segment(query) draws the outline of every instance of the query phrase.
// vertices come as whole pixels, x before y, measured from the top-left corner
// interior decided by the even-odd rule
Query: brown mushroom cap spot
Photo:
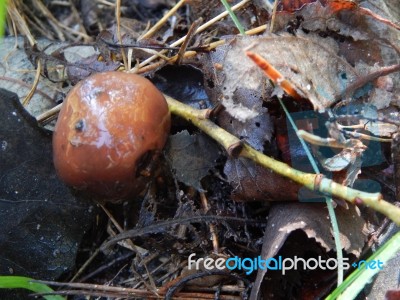
[[[166,101],[161,92],[148,80],[138,75],[119,72],[105,72],[95,74],[80,82],[70,91],[63,104],[60,112],[53,137],[54,164],[60,178],[69,185],[79,189],[83,189],[107,200],[121,199],[130,195],[134,189],[136,170],[139,159],[149,151],[162,149],[167,139],[170,128],[170,115]]]

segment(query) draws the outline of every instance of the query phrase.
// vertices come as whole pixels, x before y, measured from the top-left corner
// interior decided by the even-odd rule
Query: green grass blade
[[[332,197],[325,197],[329,215],[331,222],[332,226],[335,245],[337,253],[337,261],[339,262],[343,261],[343,256],[341,243],[340,238],[339,228],[336,216],[332,202],[333,202]],[[286,107],[283,102],[279,97],[278,99],[280,104],[284,111],[300,142],[306,154],[315,173],[318,174],[320,173],[319,169],[310,151],[303,138],[298,135],[298,129],[295,123]],[[343,269],[339,267],[338,270],[338,277],[337,281],[339,286],[343,281],[343,275],[344,277]]]
[[[0,276],[0,288],[4,288],[11,289],[20,288],[29,290],[36,293],[46,293],[53,292],[53,289],[48,286],[44,284],[32,282],[33,280],[32,278],[17,276]],[[64,298],[58,295],[45,295],[47,296],[42,296],[47,300],[65,300]]]
[[[359,293],[365,286],[371,282],[372,277],[380,271],[380,268],[372,269],[360,268],[362,269],[357,269],[351,274],[347,277],[345,281],[330,294],[325,300],[335,300],[333,299],[348,300],[355,299]],[[393,237],[377,250],[374,254],[369,257],[366,261],[369,262],[373,260],[379,260],[385,262],[385,264],[392,258],[400,251],[400,232],[399,232],[393,236]]]
[[[226,0],[221,0],[221,1],[225,8],[228,13],[233,21],[238,30],[239,30],[240,34],[244,35],[246,34],[244,29],[240,22],[233,11],[232,10],[230,6]]]
[[[6,23],[6,14],[7,0],[0,0],[0,39],[3,37]]]

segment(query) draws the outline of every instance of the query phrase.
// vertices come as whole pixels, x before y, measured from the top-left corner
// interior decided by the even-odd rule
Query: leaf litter
[[[276,141],[283,136],[277,120],[281,117],[274,97],[284,97],[293,112],[313,109],[321,113],[333,112],[333,118],[327,118],[327,133],[321,138],[334,138],[350,146],[330,157],[318,157],[319,146],[312,145],[317,161],[332,173],[348,172],[339,179],[352,186],[358,177],[365,158],[361,150],[368,143],[346,133],[367,133],[376,137],[391,137],[398,129],[396,122],[387,122],[386,111],[395,117],[398,110],[400,81],[398,74],[384,69],[398,64],[398,49],[399,31],[369,15],[349,1],[303,1],[299,7],[281,7],[275,18],[274,34],[268,33],[255,37],[224,36],[225,43],[214,51],[199,55],[200,59],[183,60],[183,64],[192,63],[204,73],[204,84],[212,104],[206,99],[193,99],[187,94],[175,97],[198,108],[222,105],[225,109],[216,116],[218,124],[259,151],[281,159],[283,150]],[[254,203],[249,204],[245,201],[267,201],[298,200],[303,188],[245,159],[222,158],[218,146],[186,124],[178,123],[166,152],[174,178],[171,182],[162,167],[146,195],[139,195],[144,199],[139,215],[132,214],[129,223],[145,228],[164,219],[173,218],[177,220],[199,216],[201,211],[228,218],[219,227],[221,250],[241,255],[258,254],[262,243],[261,255],[264,259],[275,256],[293,236],[303,232],[309,240],[317,241],[315,248],[300,247],[298,253],[307,250],[328,255],[334,248],[326,208],[321,204],[292,203],[280,204],[262,204],[256,211],[270,208],[268,215],[268,224],[263,238],[248,230],[249,224],[238,225],[227,221],[229,217],[250,220],[258,214],[252,214]],[[162,236],[147,235],[148,239],[134,241],[149,249],[154,245],[160,250],[173,244],[179,254],[195,251],[200,256],[202,251],[209,255],[211,244],[206,238],[208,229],[212,232],[210,221],[203,221],[205,226],[178,225],[171,229],[156,229]],[[62,51],[38,56],[44,60],[53,55],[68,71],[67,76],[72,83],[88,75],[86,71],[94,67],[96,71],[121,65],[120,48],[99,42],[99,38],[96,43],[99,53],[83,59],[73,55],[67,58]],[[347,253],[358,257],[365,244],[366,234],[376,222],[352,206],[348,209],[337,206],[342,243]],[[246,48],[261,55],[289,81],[303,100],[295,104],[279,86],[279,82],[270,82],[245,54]],[[264,1],[254,1],[239,17],[248,28],[270,22]],[[206,7],[199,1],[190,1],[194,19],[201,17],[207,20],[217,15],[223,7],[212,0]],[[195,45],[208,42],[218,35],[235,33],[230,20],[218,23],[215,30],[196,36]],[[159,256],[154,252],[157,258],[144,267],[140,258],[136,260],[133,268],[143,274],[171,259],[177,264],[183,261],[168,255]],[[187,21],[183,19],[171,19],[171,27],[158,33],[158,40],[165,42],[177,33]],[[259,270],[252,293],[253,298],[268,285],[263,280],[266,272]],[[138,42],[138,34],[128,29],[121,42],[128,44]],[[353,104],[360,105],[365,113],[369,104],[375,105],[375,115],[354,113]],[[153,55],[148,51],[130,51],[138,61]],[[113,42],[117,42],[115,26],[106,35]],[[322,132],[312,129],[311,122],[305,120],[306,128],[318,136]],[[393,9],[384,11],[385,18],[389,19]],[[364,126],[354,129],[345,129],[339,126]],[[374,11],[368,0],[361,4]],[[320,199],[321,195],[312,194],[305,197]],[[248,251],[236,251],[236,243]],[[153,68],[146,74],[158,77]],[[144,41],[152,45],[160,44],[155,40]],[[99,55],[106,61],[96,61]],[[144,23],[137,22],[142,31]],[[75,70],[74,63],[82,67]],[[284,296],[290,296],[291,290]],[[291,151],[290,145],[285,145]]]

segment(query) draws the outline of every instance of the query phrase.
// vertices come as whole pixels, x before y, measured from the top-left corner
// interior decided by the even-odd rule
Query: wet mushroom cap
[[[159,150],[163,148],[168,136],[170,128],[170,115],[166,101],[161,92],[148,80],[138,75],[119,72],[106,72],[95,74],[80,82],[69,92],[62,106],[55,129],[53,137],[53,145],[54,165],[59,176],[65,183],[78,189],[85,190],[104,200],[115,201],[131,195],[135,188],[135,182],[137,166],[141,158],[150,151]]]

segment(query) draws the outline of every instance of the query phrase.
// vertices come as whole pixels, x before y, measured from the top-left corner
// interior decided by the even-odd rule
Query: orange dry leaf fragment
[[[274,83],[279,86],[289,95],[297,100],[299,100],[302,98],[298,93],[292,83],[284,78],[284,76],[277,70],[265,59],[259,55],[250,51],[246,51],[246,55],[255,62]]]
[[[353,10],[360,14],[367,15],[387,25],[400,30],[400,26],[397,24],[389,20],[378,15],[367,8],[361,7],[353,0],[280,0],[278,7],[278,11],[282,12],[286,12],[293,13],[301,10],[307,6],[313,3],[318,2],[324,7],[328,7],[331,14],[334,14],[342,11]]]
[[[332,0],[327,3],[333,13],[344,10],[350,10],[358,8],[358,4],[351,0]]]
[[[278,11],[291,12],[299,11],[300,10],[305,6],[315,2],[319,2],[325,7],[327,6],[331,8],[332,12],[337,12],[342,10],[346,10],[353,9],[358,7],[357,3],[351,0],[281,0],[278,5]]]

